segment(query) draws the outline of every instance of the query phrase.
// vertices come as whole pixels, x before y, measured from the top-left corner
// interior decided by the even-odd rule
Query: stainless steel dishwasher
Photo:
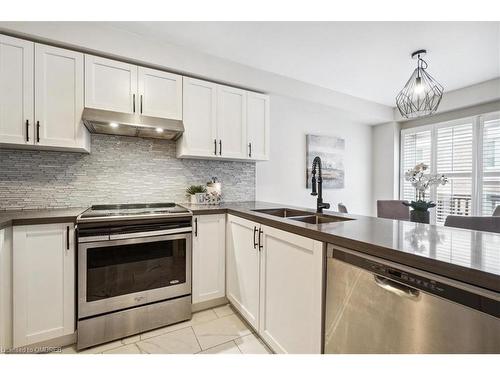
[[[500,353],[500,294],[439,276],[332,245],[328,245],[324,353]]]

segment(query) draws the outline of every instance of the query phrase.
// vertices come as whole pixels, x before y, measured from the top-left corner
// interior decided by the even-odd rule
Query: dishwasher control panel
[[[416,288],[423,291],[428,291],[434,294],[444,293],[447,286],[434,280],[419,276],[396,269],[369,260],[363,259],[367,267],[361,267],[380,275]]]

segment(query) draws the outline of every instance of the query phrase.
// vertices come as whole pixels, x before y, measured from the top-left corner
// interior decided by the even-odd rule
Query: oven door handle
[[[181,233],[192,233],[192,227],[182,227],[180,228],[161,230],[151,231],[130,233],[116,234],[111,234],[109,237],[110,240],[115,240],[126,239],[146,237],[165,235]]]

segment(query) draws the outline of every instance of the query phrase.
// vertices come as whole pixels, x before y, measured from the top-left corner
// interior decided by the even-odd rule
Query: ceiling
[[[409,57],[412,51],[423,48],[428,50],[427,60],[429,64],[428,72],[432,75],[449,91],[481,82],[500,76],[500,22],[115,22],[113,26],[151,38],[182,46],[253,67],[386,105],[395,106],[394,98],[405,83],[415,66],[415,61]]]

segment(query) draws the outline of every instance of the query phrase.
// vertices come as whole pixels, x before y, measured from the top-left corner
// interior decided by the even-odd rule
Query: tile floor
[[[140,334],[81,351],[77,353],[74,346],[67,347],[62,350],[62,354],[190,354],[270,354],[271,350],[259,339],[248,325],[234,311],[230,305],[225,305],[218,307],[194,313],[191,320]]]

